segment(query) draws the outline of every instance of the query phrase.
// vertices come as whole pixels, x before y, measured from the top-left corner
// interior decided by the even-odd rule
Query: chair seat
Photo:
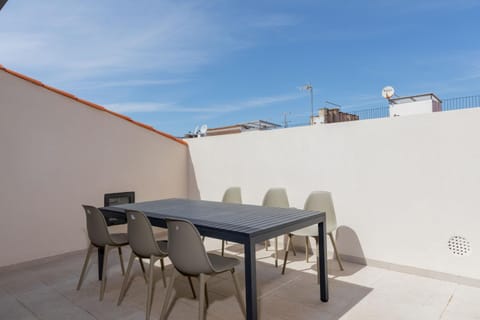
[[[207,252],[208,258],[209,258],[212,265],[216,272],[223,272],[229,270],[230,270],[240,263],[240,262],[241,261],[236,258],[221,256],[216,254],[208,253]]]
[[[114,234],[110,234],[111,240],[112,240],[114,245],[127,245],[129,242],[127,233],[112,233]]]

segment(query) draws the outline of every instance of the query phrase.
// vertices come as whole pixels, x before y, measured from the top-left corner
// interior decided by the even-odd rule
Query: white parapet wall
[[[119,117],[79,102],[67,95],[50,90],[37,83],[23,79],[19,76],[0,69],[0,210],[2,220],[0,224],[0,267],[86,248],[87,238],[85,227],[85,216],[81,204],[103,206],[103,194],[112,192],[135,191],[137,201],[174,197],[185,197],[196,189],[188,186],[188,146]]]
[[[327,190],[332,192],[341,231],[338,236],[339,250],[346,256],[438,273],[480,280],[480,206],[478,200],[480,189],[480,149],[477,144],[480,133],[480,108],[412,116],[349,122],[211,137],[189,140],[195,178],[202,199],[220,200],[225,189],[231,186],[241,186],[245,203],[260,204],[267,189],[273,187],[286,187],[292,206],[302,207],[309,193],[314,190]],[[452,236],[462,236],[470,242],[471,250],[468,255],[454,255],[447,245]]]

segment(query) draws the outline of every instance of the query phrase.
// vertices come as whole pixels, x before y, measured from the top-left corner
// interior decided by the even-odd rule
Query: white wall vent
[[[461,256],[465,255],[469,255],[471,251],[471,245],[470,243],[465,237],[456,235],[450,238],[448,242],[448,247],[451,252],[455,255],[461,255]]]

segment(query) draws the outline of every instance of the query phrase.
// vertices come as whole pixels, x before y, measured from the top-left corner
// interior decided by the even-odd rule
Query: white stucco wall
[[[390,117],[399,116],[405,116],[418,114],[429,113],[433,112],[433,100],[424,100],[422,101],[417,101],[407,102],[396,104],[391,104],[389,108],[389,113]]]
[[[267,189],[271,187],[287,187],[292,207],[302,207],[307,196],[312,190],[328,190],[332,192],[337,213],[337,220],[345,232],[338,234],[339,249],[344,254],[405,266],[480,279],[480,206],[478,200],[480,189],[480,149],[478,141],[480,134],[480,108],[403,117],[349,122],[308,127],[291,128],[265,132],[253,132],[188,140],[197,184],[202,199],[219,200],[227,186],[241,186],[245,203],[260,204]],[[447,243],[451,235],[462,235],[471,242],[472,250],[470,256],[455,256],[450,253]]]
[[[0,266],[3,266],[85,248],[87,244],[84,213],[81,204],[103,205],[103,195],[110,192],[135,191],[137,201],[174,197],[187,197],[189,189],[195,189],[188,185],[188,148],[184,145],[110,114],[95,109],[0,70],[0,218]]]

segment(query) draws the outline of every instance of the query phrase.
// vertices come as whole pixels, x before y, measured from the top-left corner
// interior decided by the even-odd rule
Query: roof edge
[[[145,124],[134,120],[124,115],[117,113],[106,108],[102,106],[86,100],[79,98],[74,95],[67,92],[45,84],[33,78],[27,76],[18,72],[9,69],[0,64],[0,69],[7,73],[36,85],[44,88],[55,93],[62,95],[68,98],[76,101],[90,107],[107,113],[132,123],[133,124],[158,134],[166,138],[170,139],[186,146],[189,144],[184,140],[175,137],[167,133],[157,130],[151,126]]]

